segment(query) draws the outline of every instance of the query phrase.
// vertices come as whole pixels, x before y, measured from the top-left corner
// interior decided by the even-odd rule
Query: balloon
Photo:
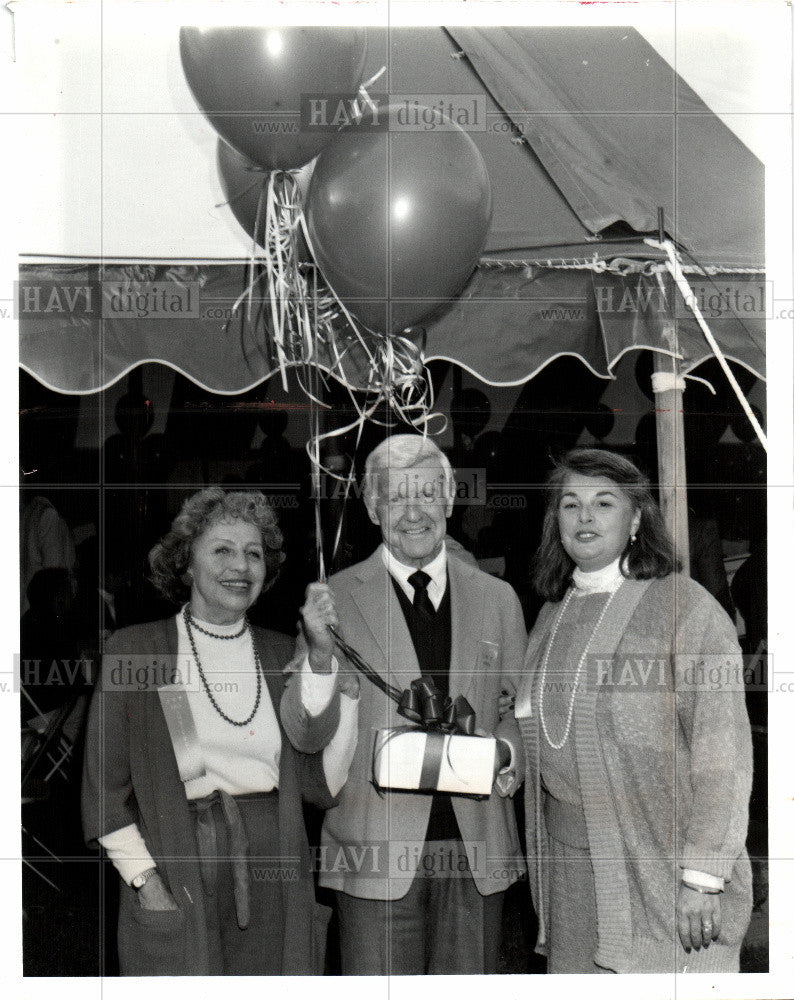
[[[265,169],[291,169],[309,162],[336,134],[331,122],[340,101],[346,108],[359,91],[366,55],[366,28],[270,27],[184,27],[180,29],[180,52],[185,76],[196,101],[219,134],[239,152]],[[301,119],[301,99],[307,95],[318,95],[318,101],[327,100],[316,125]]]
[[[238,222],[253,240],[256,227],[257,214],[261,191],[270,173],[239,154],[221,139],[218,139],[217,162],[222,188],[230,208]],[[296,171],[298,185],[305,202],[310,179],[314,168],[314,161]],[[311,259],[302,236],[299,232],[297,246],[298,260],[308,263]],[[260,220],[259,238],[263,236],[265,228],[264,204]]]
[[[381,126],[363,129],[354,124],[346,126],[318,158],[309,189],[305,213],[315,259],[325,279],[351,312],[372,330],[391,333],[402,331],[455,296],[474,270],[484,246],[492,213],[491,187],[485,163],[470,136],[452,122],[426,131],[395,131],[384,128],[382,122],[397,118],[404,105],[394,105],[380,111]]]

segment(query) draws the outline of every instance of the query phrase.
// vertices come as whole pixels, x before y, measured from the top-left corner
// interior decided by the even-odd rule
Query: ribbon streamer
[[[390,698],[399,704],[402,694],[400,690],[387,682],[368,664],[362,659],[358,653],[343,640],[336,629],[329,625],[328,627],[334,638],[338,647],[360,672],[365,676],[377,687]]]
[[[261,183],[254,227],[246,287],[236,300],[225,330],[247,299],[246,322],[265,332],[261,345],[280,372],[283,391],[288,392],[287,368],[295,369],[298,384],[310,402],[311,431],[306,447],[311,466],[315,500],[315,521],[318,569],[322,581],[326,573],[320,511],[321,475],[343,482],[346,502],[354,480],[355,452],[344,475],[322,463],[322,442],[356,431],[356,451],[366,422],[391,427],[393,420],[383,421],[376,415],[383,404],[402,421],[427,435],[432,420],[440,420],[439,433],[445,428],[446,418],[434,411],[432,382],[426,377],[421,347],[407,337],[386,335],[360,325],[330,285],[320,286],[317,264],[300,265],[297,254],[298,238],[302,235],[312,260],[316,259],[306,221],[296,171],[269,171],[253,171],[252,186]],[[322,388],[328,384],[321,365],[345,388],[355,415],[346,425],[321,431],[320,408],[328,408],[322,399]],[[350,382],[345,369],[345,361],[354,351],[363,358],[369,370],[366,379]],[[252,325],[254,291],[263,284],[265,302]],[[386,71],[384,66],[361,90],[361,100],[372,104],[366,89]],[[342,522],[339,518],[331,560],[335,558],[341,538]]]
[[[368,106],[374,114],[377,114],[377,107],[370,97],[368,90],[386,71],[386,66],[384,65],[371,77],[366,81],[360,85],[358,94],[364,104]],[[361,114],[356,102],[354,102],[355,108],[355,117],[360,120]]]

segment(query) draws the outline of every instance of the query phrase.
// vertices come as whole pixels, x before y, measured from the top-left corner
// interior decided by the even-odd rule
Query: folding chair
[[[41,713],[31,695],[22,686],[22,692],[37,713],[22,728],[22,759],[21,798],[24,816],[25,806],[46,801],[50,796],[50,782],[56,774],[69,781],[68,765],[72,762],[74,745],[80,730],[85,713],[87,700],[85,695],[75,695],[62,706],[47,713]],[[28,830],[23,822],[22,833],[55,861],[62,862],[61,858],[34,834]],[[60,888],[32,863],[25,850],[23,841],[22,862],[57,892]]]

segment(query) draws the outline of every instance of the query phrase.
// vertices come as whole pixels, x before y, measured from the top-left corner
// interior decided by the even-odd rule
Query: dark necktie
[[[435,615],[435,609],[428,595],[427,590],[428,585],[431,581],[431,577],[422,570],[417,570],[408,577],[408,581],[414,589],[413,607],[417,610],[426,615],[431,616]]]

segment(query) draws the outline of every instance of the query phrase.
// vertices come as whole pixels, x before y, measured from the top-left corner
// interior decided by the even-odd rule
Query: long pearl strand
[[[573,587],[568,592],[559,614],[556,620],[545,652],[541,670],[538,704],[539,714],[542,728],[546,741],[553,750],[561,750],[565,745],[568,739],[572,723],[575,700],[581,675],[593,638],[598,631],[617,590],[611,593],[589,638],[578,664],[575,676],[572,694],[568,710],[566,725],[561,742],[555,743],[549,735],[543,711],[543,695],[550,652],[566,610],[574,591]]]

